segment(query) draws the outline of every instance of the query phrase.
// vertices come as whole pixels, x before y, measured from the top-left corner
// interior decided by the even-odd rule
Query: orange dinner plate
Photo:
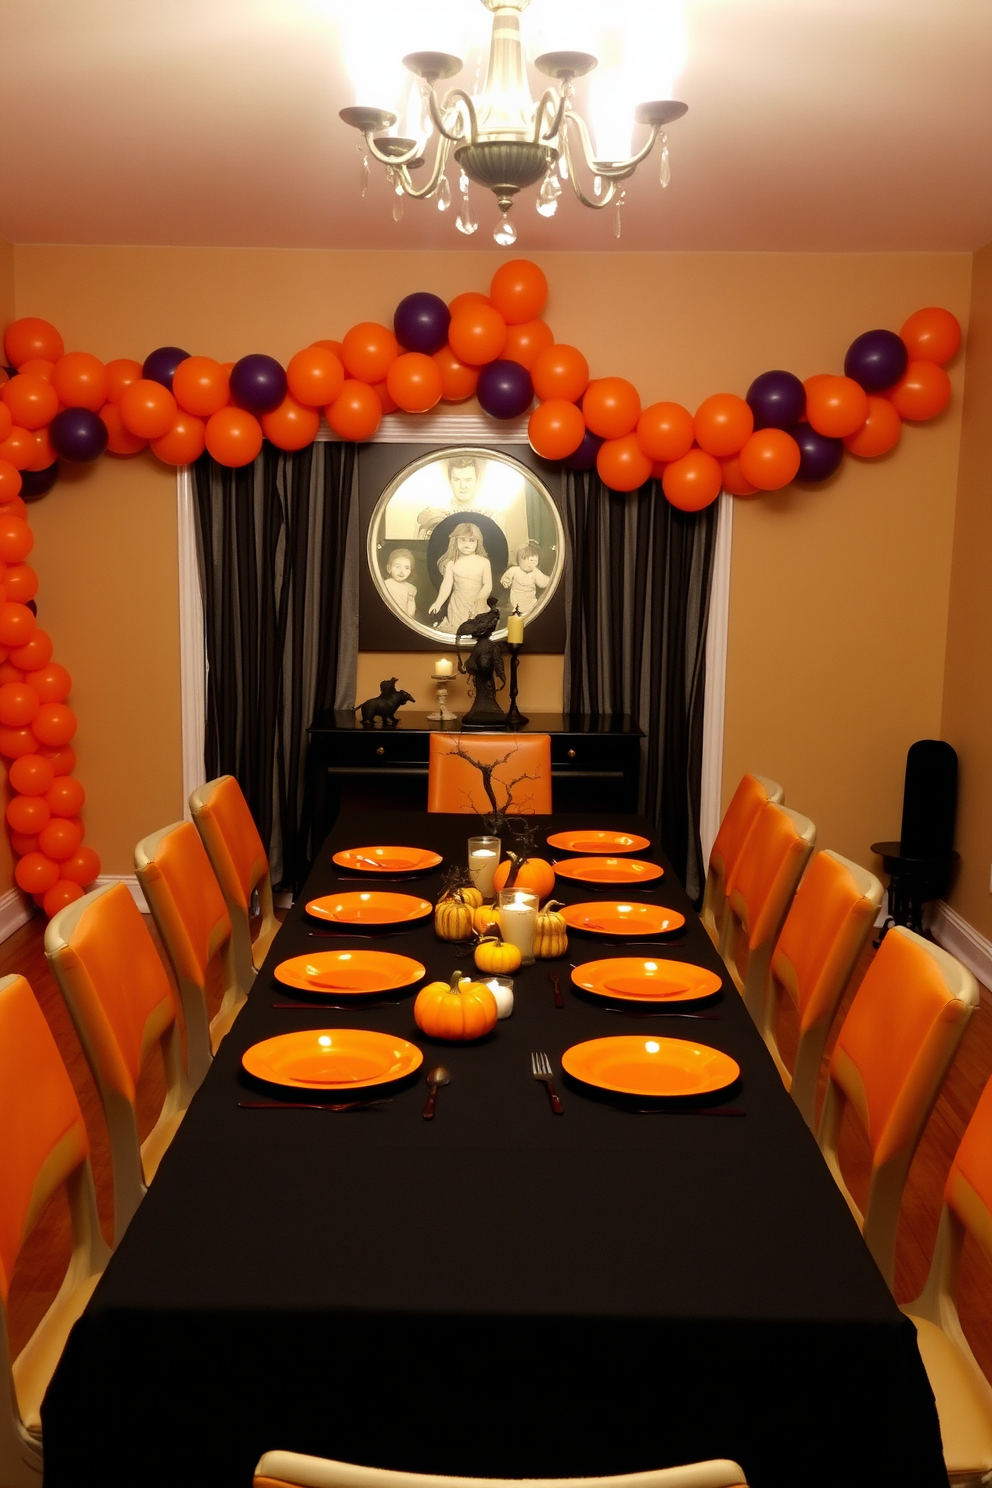
[[[632,886],[653,881],[662,876],[664,871],[661,866],[638,859],[602,856],[568,859],[554,864],[555,872],[559,877],[584,882]]]
[[[641,1002],[683,1002],[707,998],[719,991],[722,984],[719,975],[703,967],[684,962],[624,957],[590,962],[574,967],[571,980],[579,989],[604,997]]]
[[[340,867],[359,873],[374,873],[378,872],[399,873],[426,871],[442,863],[442,856],[436,852],[420,848],[396,846],[369,846],[340,851],[333,856],[333,862]]]
[[[275,967],[275,978],[285,985],[304,991],[318,993],[328,992],[352,994],[376,993],[411,986],[425,976],[425,967],[417,961],[401,955],[373,950],[320,951],[288,959]]]
[[[681,1039],[632,1035],[622,1035],[591,1040],[568,1048],[561,1058],[563,1070],[579,1081],[611,1092],[650,1098],[689,1097],[712,1094],[730,1087],[740,1075],[740,1066],[722,1051]]]
[[[292,1090],[319,1090],[359,1089],[391,1082],[413,1073],[423,1063],[423,1054],[417,1046],[401,1038],[386,1033],[356,1029],[319,1029],[293,1032],[273,1037],[251,1046],[242,1057],[243,1068],[251,1075],[268,1083]]]
[[[567,905],[560,912],[570,928],[591,933],[625,937],[664,934],[681,928],[685,922],[684,916],[676,911],[649,904],[602,901]]]
[[[361,891],[322,896],[307,903],[306,912],[320,919],[343,925],[367,925],[378,926],[416,921],[429,915],[433,909],[429,901],[410,895],[375,891]]]
[[[578,830],[555,833],[547,838],[547,844],[553,848],[584,854],[603,854],[614,855],[636,851],[642,851],[650,846],[650,840],[642,836],[611,831]]]

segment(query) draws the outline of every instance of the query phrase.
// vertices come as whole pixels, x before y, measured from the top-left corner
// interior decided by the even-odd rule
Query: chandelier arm
[[[605,194],[598,200],[588,198],[580,187],[574,164],[569,138],[569,132],[566,128],[562,133],[562,143],[569,174],[569,180],[575,195],[583,205],[594,210],[601,210],[608,206],[613,201],[616,194],[616,183],[611,180]],[[579,116],[569,113],[566,117],[566,121]]]
[[[557,135],[560,126],[565,105],[564,97],[560,96],[554,88],[548,87],[542,96],[536,108],[534,129],[533,142],[549,141]],[[551,123],[542,135],[541,130],[545,114],[548,109],[554,109],[554,115]]]
[[[429,181],[420,187],[415,185],[405,165],[396,170],[396,174],[406,196],[415,199],[423,199],[432,195],[437,186],[446,164],[451,143],[446,137],[439,140],[434,164]]]
[[[474,143],[478,133],[477,117],[473,99],[463,89],[453,89],[446,95],[443,105],[443,110],[446,114],[450,109],[459,105],[464,105],[468,120],[468,142]],[[440,132],[444,133],[452,142],[461,142],[467,140],[464,128],[461,135],[453,135],[443,125],[443,121],[435,120]]]
[[[445,122],[445,115],[449,110],[451,95],[446,98],[443,107],[439,104],[434,87],[431,84],[427,95],[428,109],[431,119],[441,136],[451,142],[459,142],[465,139],[465,127],[463,118],[459,113],[458,120],[462,125],[462,130],[460,134],[452,132]]]
[[[597,174],[612,180],[623,180],[629,177],[640,163],[649,155],[660,133],[660,126],[651,125],[648,140],[644,146],[627,160],[622,162],[594,162],[594,168]]]
[[[405,154],[398,156],[391,156],[384,153],[378,148],[370,131],[365,131],[364,135],[368,149],[374,158],[382,164],[396,168],[403,167],[423,153],[419,143],[415,143]]]

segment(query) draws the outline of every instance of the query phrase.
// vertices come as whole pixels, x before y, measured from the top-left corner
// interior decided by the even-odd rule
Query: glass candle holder
[[[490,899],[495,895],[494,876],[500,860],[501,842],[497,836],[479,836],[468,838],[468,868],[472,882],[485,899]]]
[[[477,978],[493,993],[497,1006],[497,1017],[501,1020],[511,1015],[513,1008],[513,984],[511,978],[494,976],[481,975]]]
[[[517,888],[503,889],[499,895],[500,917],[501,939],[519,948],[524,966],[535,962],[534,947],[539,900],[536,894]]]

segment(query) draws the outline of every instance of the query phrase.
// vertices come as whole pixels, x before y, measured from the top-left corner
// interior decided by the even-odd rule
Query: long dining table
[[[316,921],[304,907],[315,896],[371,886],[332,863],[335,851],[381,844],[435,848],[445,863],[423,877],[381,886],[436,900],[445,866],[464,864],[473,817],[345,812],[339,819],[84,1315],[74,1329],[43,1406],[46,1488],[146,1488],[175,1483],[247,1488],[259,1454],[274,1447],[408,1471],[487,1477],[595,1476],[727,1456],[741,1463],[753,1488],[946,1485],[935,1409],[911,1324],[897,1309],[835,1184],[655,836],[637,817],[565,816],[537,819],[541,834],[573,828],[645,832],[652,846],[638,854],[666,870],[624,900],[667,906],[686,916],[684,929],[650,942],[651,957],[696,963],[722,975],[722,988],[701,1017],[625,1015],[621,1005],[577,993],[569,964],[638,953],[637,945],[572,931],[566,959],[527,966],[515,978],[515,1010],[479,1043],[440,1044],[413,1022],[413,989],[346,1007],[288,1006],[304,999],[273,977],[278,962],[322,949],[379,947],[417,958],[431,980],[472,964],[426,920],[367,940]],[[417,1044],[425,1064],[381,1104],[347,1112],[244,1108],[238,1103],[269,1099],[241,1067],[250,1045],[296,1029],[380,1029]],[[566,1048],[603,1035],[640,1034],[697,1041],[731,1054],[742,1073],[726,1102],[645,1111],[605,1099],[561,1073]],[[548,1053],[564,1109],[557,1117],[530,1066],[533,1051]],[[443,1062],[450,1074],[431,1122],[423,1120],[426,1069]],[[619,897],[612,891],[559,878],[555,896],[568,903]],[[559,972],[564,1004],[557,1007],[548,971]]]

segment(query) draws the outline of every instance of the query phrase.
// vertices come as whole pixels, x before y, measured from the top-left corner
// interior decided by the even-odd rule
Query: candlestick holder
[[[447,702],[448,688],[452,678],[448,676],[441,676],[434,674],[432,679],[437,689],[437,710],[427,715],[429,721],[457,721],[457,716],[447,708]]]
[[[507,713],[507,724],[509,728],[514,729],[525,726],[529,721],[528,717],[522,714],[517,705],[518,683],[518,661],[521,644],[506,642],[510,653],[510,685],[509,694],[510,704]]]

